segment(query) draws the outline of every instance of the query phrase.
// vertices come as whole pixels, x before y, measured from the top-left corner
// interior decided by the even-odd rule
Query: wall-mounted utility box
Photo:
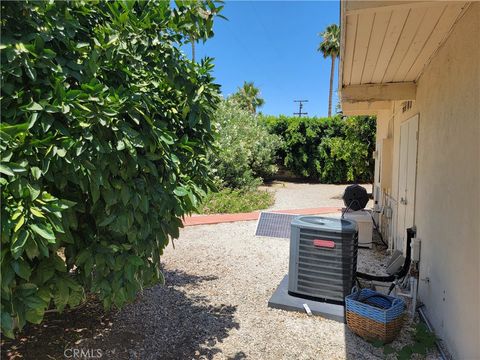
[[[420,247],[421,243],[420,239],[416,238],[412,238],[411,243],[411,257],[412,261],[420,262]]]

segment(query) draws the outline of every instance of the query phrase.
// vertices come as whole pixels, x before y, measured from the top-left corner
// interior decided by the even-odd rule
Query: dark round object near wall
[[[346,187],[345,191],[343,195],[343,200],[346,207],[351,210],[356,211],[364,209],[369,201],[369,197],[366,189],[361,186],[357,184],[353,184]]]

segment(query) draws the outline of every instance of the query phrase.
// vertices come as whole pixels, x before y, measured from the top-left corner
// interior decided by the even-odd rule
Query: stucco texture
[[[414,222],[417,228],[417,237],[421,239],[421,251],[419,297],[426,305],[427,311],[438,335],[445,343],[454,357],[460,359],[480,359],[480,149],[480,3],[473,3],[454,27],[450,35],[424,70],[418,81],[416,100],[411,109],[403,113],[401,109],[401,102],[392,102],[392,109],[378,114],[378,138],[393,137],[394,145],[392,184],[390,192],[395,219],[396,213],[395,202],[398,198],[399,156],[401,123],[419,113],[419,119]],[[391,236],[395,236],[395,221],[393,220]]]
[[[456,25],[450,36],[425,70],[418,83],[416,105],[420,115],[416,193],[415,222],[418,230],[417,235],[422,241],[420,276],[429,278],[430,282],[420,281],[419,298],[425,302],[433,324],[455,357],[461,359],[480,359],[480,203],[480,49],[480,3],[473,3]]]

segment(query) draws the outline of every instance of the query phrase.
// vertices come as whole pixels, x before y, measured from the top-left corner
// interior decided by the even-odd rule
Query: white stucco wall
[[[423,72],[418,82],[417,96],[412,108],[403,114],[400,102],[392,102],[392,110],[377,115],[377,140],[390,136],[394,141],[394,148],[391,199],[388,203],[394,210],[393,219],[381,225],[386,226],[391,239],[395,235],[396,201],[398,197],[399,156],[400,144],[400,124],[419,113],[419,128],[415,209],[415,224],[417,228],[417,237],[421,239],[420,279],[430,278],[430,282],[420,281],[418,298],[426,304],[429,317],[439,337],[444,340],[455,359],[480,359],[480,69],[480,3],[473,3],[456,25],[449,37]]]
[[[456,25],[450,36],[421,76],[418,83],[416,107],[420,115],[419,130],[415,215],[418,237],[422,240],[420,278],[430,278],[429,283],[420,280],[419,297],[427,306],[429,316],[439,336],[444,340],[454,356],[459,359],[480,359],[480,69],[480,3],[474,3]]]

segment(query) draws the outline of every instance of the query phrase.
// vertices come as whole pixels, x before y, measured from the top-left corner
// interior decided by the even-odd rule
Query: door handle
[[[400,203],[404,205],[407,205],[407,201],[405,197],[404,199],[403,196],[400,200]]]

